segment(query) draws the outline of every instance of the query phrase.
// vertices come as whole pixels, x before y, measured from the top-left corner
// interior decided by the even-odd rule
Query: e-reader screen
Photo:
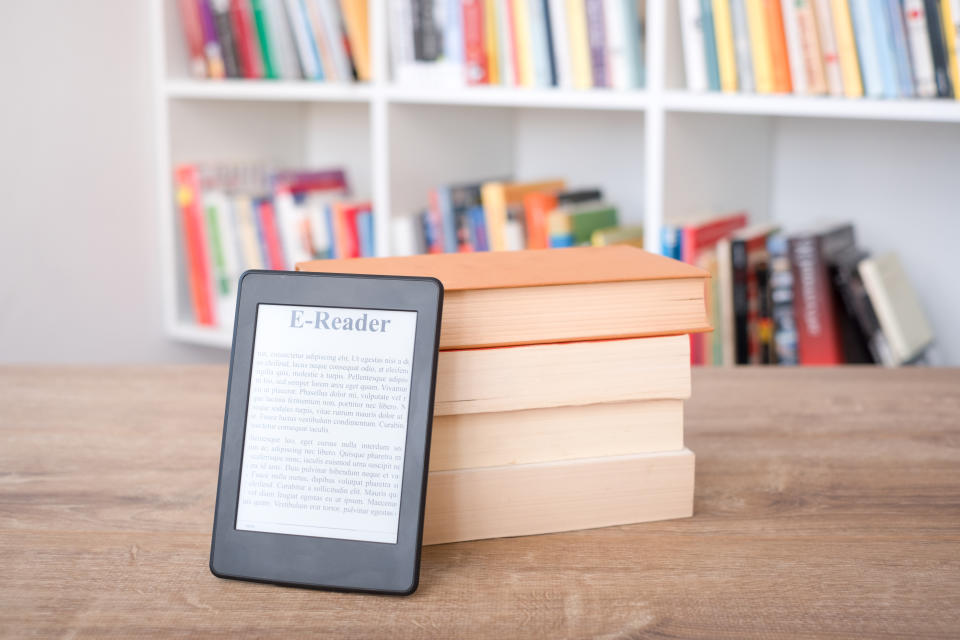
[[[239,530],[393,544],[397,542],[417,312],[411,311],[261,304],[257,307],[235,527]]]

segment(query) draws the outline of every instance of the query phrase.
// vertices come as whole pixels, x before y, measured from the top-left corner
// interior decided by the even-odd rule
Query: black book
[[[732,239],[730,247],[731,253],[732,275],[734,328],[735,364],[750,364],[749,340],[749,322],[748,318],[749,306],[748,283],[748,260],[745,240],[741,239]]]
[[[435,8],[436,0],[412,0],[412,10],[414,45],[414,56],[417,61],[435,61],[442,57],[444,48],[442,27],[438,24]]]
[[[239,66],[236,45],[236,40],[233,36],[229,8],[229,0],[212,0],[211,7],[216,35],[221,47],[225,73],[228,78],[238,78],[242,76]]]
[[[570,204],[577,204],[587,202],[602,200],[602,192],[598,189],[581,189],[583,190],[566,191],[557,194],[557,205],[560,206]]]
[[[550,76],[550,86],[558,86],[557,65],[553,39],[557,36],[552,33],[549,0],[541,0],[543,7],[543,13],[545,24],[546,37]]]
[[[843,298],[840,272],[847,272],[851,269],[856,270],[856,266],[863,255],[856,247],[854,228],[849,223],[827,230],[821,237],[821,249],[831,284],[834,308],[843,352],[844,362],[856,364],[869,364],[875,362],[869,346],[868,338],[862,329],[852,310]]]
[[[836,264],[834,272],[834,283],[839,293],[843,306],[858,325],[861,333],[865,337],[873,362],[886,364],[891,362],[890,350],[869,296],[863,284],[858,268],[859,262],[868,256],[866,252],[855,251],[849,254]]]
[[[924,6],[934,66],[938,97],[953,97],[953,90],[951,86],[949,71],[949,62],[947,48],[938,0],[924,0]]]

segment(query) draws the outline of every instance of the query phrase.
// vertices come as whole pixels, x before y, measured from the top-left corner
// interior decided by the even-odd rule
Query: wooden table
[[[117,368],[0,368],[0,634],[12,637],[47,636],[124,637],[189,635],[311,637],[671,637],[960,637],[960,370],[817,370],[748,369],[695,371],[693,399],[688,404],[687,443],[698,454],[695,516],[691,519],[541,536],[444,545],[424,549],[420,590],[410,598],[340,594],[219,580],[207,568],[226,378],[224,367]]]

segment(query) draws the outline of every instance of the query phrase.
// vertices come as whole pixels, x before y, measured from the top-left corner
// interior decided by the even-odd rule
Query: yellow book
[[[733,30],[730,9],[730,0],[712,0],[714,27],[721,87],[724,92],[733,93],[738,90],[738,85]]]
[[[340,8],[358,78],[361,82],[369,82],[372,74],[370,56],[368,2],[364,0],[340,0]]]
[[[515,30],[515,45],[517,49],[517,55],[519,62],[519,85],[526,87],[534,86],[534,72],[532,46],[531,47],[529,6],[525,0],[513,0],[512,4]]]
[[[769,46],[767,31],[767,24],[762,0],[746,0],[746,7],[755,81],[757,92],[763,94],[770,94],[774,92],[774,87],[771,56]]]
[[[498,18],[497,13],[496,0],[485,0],[484,7],[484,16],[485,46],[487,55],[488,75],[488,84],[501,84],[499,62],[499,47],[497,35],[497,30]]]
[[[521,203],[525,194],[534,191],[558,191],[566,188],[563,180],[550,180],[541,182],[517,183],[492,182],[484,183],[481,188],[481,198],[487,230],[489,248],[493,251],[499,251],[508,249],[507,233],[508,209]]]
[[[590,58],[586,19],[585,0],[566,0],[567,16],[571,62],[572,66],[573,86],[578,89],[587,89],[593,87],[592,68]]]
[[[955,99],[960,100],[960,66],[958,61],[955,26],[953,20],[950,0],[941,0],[940,4],[941,10],[941,19],[948,60],[948,70],[952,85]]]
[[[860,71],[859,61],[849,7],[848,0],[831,0],[833,19],[837,48],[841,69],[845,96],[849,98],[863,97],[863,88]]]

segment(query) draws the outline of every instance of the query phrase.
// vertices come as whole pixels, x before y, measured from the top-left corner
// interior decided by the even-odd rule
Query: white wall
[[[139,0],[3,2],[3,18],[0,22],[0,78],[4,81],[0,106],[0,362],[66,362],[227,361],[228,352],[178,345],[163,336],[155,209],[158,200],[153,182],[150,90],[149,3]]]

